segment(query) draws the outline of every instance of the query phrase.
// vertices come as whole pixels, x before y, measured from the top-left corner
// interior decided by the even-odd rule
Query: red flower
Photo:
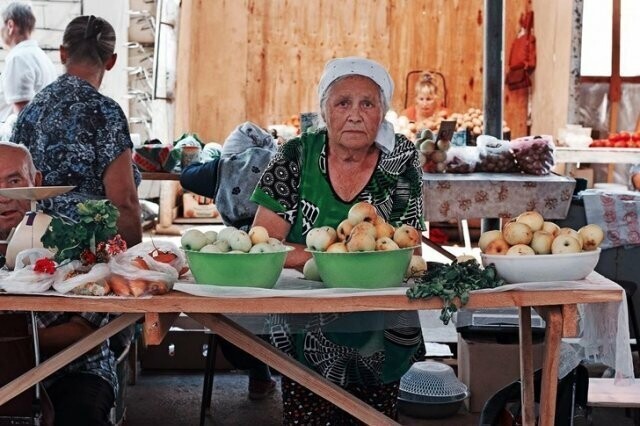
[[[94,253],[87,249],[86,249],[80,254],[80,259],[84,265],[92,265],[96,263],[97,259],[96,255]]]
[[[37,272],[43,273],[54,274],[56,269],[56,264],[53,260],[46,258],[42,258],[37,260],[34,266],[34,271]]]
[[[107,241],[107,245],[106,249],[108,254],[112,256],[120,253],[126,251],[127,247],[126,243],[118,233],[113,238]]]

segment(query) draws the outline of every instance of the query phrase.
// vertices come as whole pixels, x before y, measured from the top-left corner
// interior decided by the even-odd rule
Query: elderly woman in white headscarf
[[[306,234],[313,228],[327,225],[335,227],[346,218],[350,207],[361,200],[371,203],[385,220],[395,226],[408,224],[418,229],[424,229],[419,158],[414,145],[402,135],[394,134],[392,125],[384,119],[393,93],[393,83],[387,71],[375,61],[357,57],[333,59],[327,63],[318,87],[321,115],[326,125],[285,143],[268,166],[251,198],[259,205],[253,225],[265,226],[271,235],[297,248],[289,254],[285,267],[301,269],[310,256],[304,249]],[[423,350],[422,338],[413,313],[315,314],[302,319],[290,316],[273,316],[271,326],[271,340],[274,345],[391,417],[395,417],[399,379]],[[283,406],[284,424],[342,424],[352,421],[352,417],[283,376]],[[366,323],[366,330],[357,327]]]

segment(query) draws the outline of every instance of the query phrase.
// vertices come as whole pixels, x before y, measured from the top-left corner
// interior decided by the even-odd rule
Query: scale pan
[[[8,188],[0,189],[0,196],[12,199],[23,200],[40,200],[49,198],[63,194],[68,192],[75,188],[75,186],[41,186],[39,187],[30,187]]]

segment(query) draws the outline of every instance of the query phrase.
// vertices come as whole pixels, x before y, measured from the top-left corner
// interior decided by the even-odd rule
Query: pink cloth
[[[605,231],[605,238],[601,246],[602,250],[622,246],[640,244],[640,194],[628,191],[610,192],[595,189],[581,192],[584,203],[587,223],[599,225]]]

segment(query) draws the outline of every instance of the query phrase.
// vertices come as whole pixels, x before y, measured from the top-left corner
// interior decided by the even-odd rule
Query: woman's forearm
[[[138,202],[134,204],[128,204],[117,206],[120,212],[119,218],[117,222],[117,226],[118,232],[127,243],[127,247],[131,247],[142,242],[142,235],[141,212]]]

